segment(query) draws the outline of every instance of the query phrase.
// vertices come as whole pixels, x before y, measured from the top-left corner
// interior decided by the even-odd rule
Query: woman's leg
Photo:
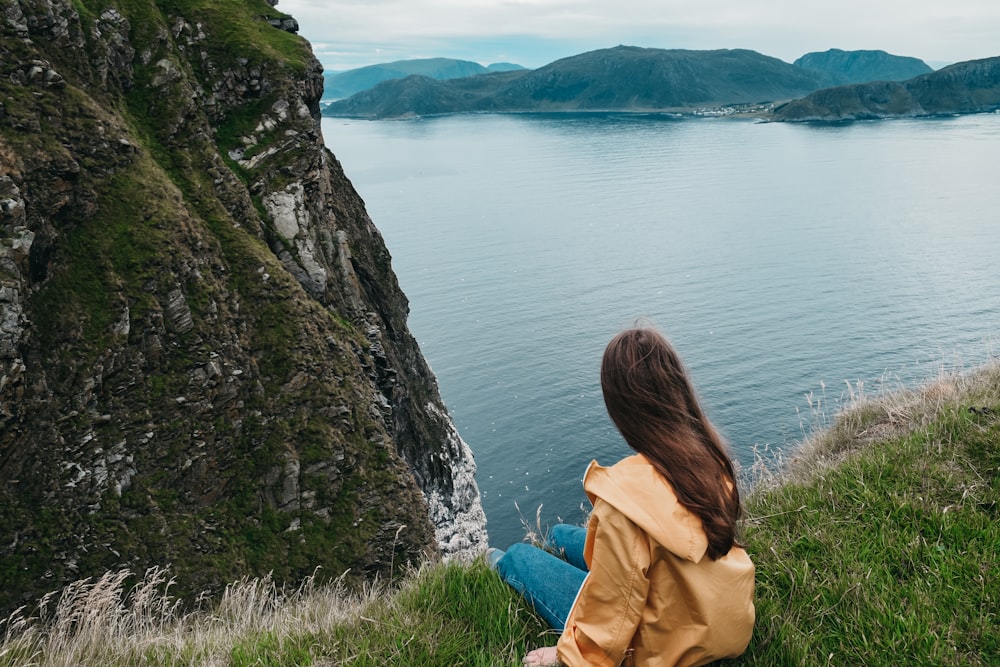
[[[555,630],[562,632],[576,596],[586,576],[585,572],[543,550],[527,544],[521,543],[511,546],[495,565],[504,581],[524,596],[540,616]]]
[[[556,524],[550,528],[547,536],[546,545],[554,551],[559,556],[576,567],[585,571],[589,571],[583,555],[586,538],[586,528],[567,524]]]

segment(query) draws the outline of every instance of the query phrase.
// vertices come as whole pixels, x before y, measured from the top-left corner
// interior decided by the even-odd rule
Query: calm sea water
[[[638,317],[647,317],[670,337],[689,367],[707,410],[745,467],[752,462],[754,448],[793,447],[821,414],[832,414],[852,383],[870,391],[931,379],[944,367],[979,365],[991,355],[1000,329],[1000,115],[823,126],[764,124],[731,119],[678,120],[649,116],[509,116],[473,115],[395,122],[324,119],[324,134],[384,235],[401,285],[411,300],[410,325],[432,367],[461,434],[473,449],[492,543],[501,547],[524,537],[521,516],[533,524],[538,506],[544,523],[581,520],[582,473],[592,457],[607,465],[629,453],[605,414],[599,388],[598,364],[607,340]]]

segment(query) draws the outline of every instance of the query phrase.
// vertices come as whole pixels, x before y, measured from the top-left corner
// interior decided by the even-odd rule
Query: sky
[[[480,63],[511,62],[534,69],[561,58],[621,44],[644,47],[698,49],[747,48],[790,62],[808,52],[838,48],[846,50],[880,49],[896,55],[918,57],[932,66],[1000,55],[1000,0],[630,0],[279,0],[277,8],[297,19],[301,35],[308,40],[327,71],[338,71],[397,60],[436,57],[463,59]]]

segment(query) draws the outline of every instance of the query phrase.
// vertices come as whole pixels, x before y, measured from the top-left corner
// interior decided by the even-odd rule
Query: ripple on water
[[[492,542],[500,547],[524,536],[515,501],[531,522],[540,503],[545,520],[579,520],[584,499],[579,479],[590,457],[609,463],[628,453],[604,413],[597,373],[601,353],[608,338],[639,316],[651,317],[672,339],[690,368],[707,410],[746,464],[755,445],[787,446],[800,438],[810,418],[806,394],[834,409],[849,382],[915,382],[935,375],[941,363],[976,364],[990,354],[1000,325],[1000,237],[995,228],[1000,192],[995,186],[995,157],[1000,149],[1000,116],[819,126],[607,116],[477,116],[393,123],[324,119],[324,133],[386,239],[399,280],[411,303],[411,328],[436,374],[457,426],[474,451]]]

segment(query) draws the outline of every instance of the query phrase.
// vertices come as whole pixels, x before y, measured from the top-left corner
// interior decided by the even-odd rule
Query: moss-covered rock
[[[0,610],[16,607],[72,580],[112,569],[170,565],[180,591],[192,596],[248,574],[295,581],[319,568],[328,576],[371,577],[430,554],[471,552],[484,546],[485,530],[469,450],[458,437],[438,395],[435,382],[406,326],[407,303],[394,278],[387,249],[336,159],[324,148],[318,121],[323,74],[306,41],[287,31],[288,18],[265,1],[19,0],[0,6]]]

